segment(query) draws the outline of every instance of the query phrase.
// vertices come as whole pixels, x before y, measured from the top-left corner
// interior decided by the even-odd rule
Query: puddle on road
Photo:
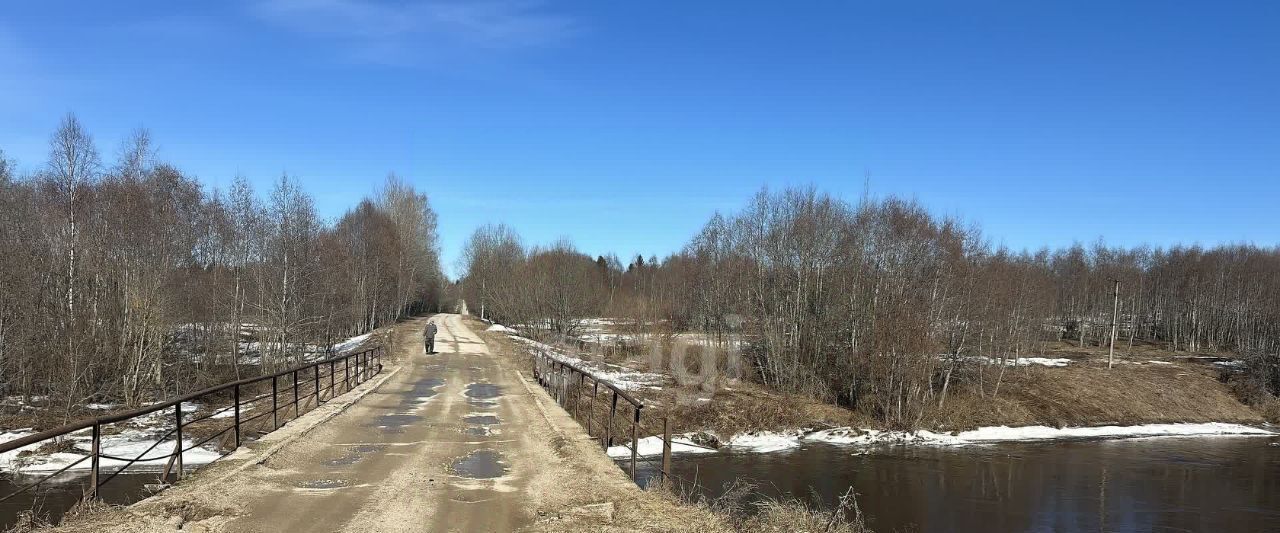
[[[358,454],[350,454],[326,461],[325,464],[332,466],[344,466],[351,465],[361,460],[363,457]]]
[[[500,419],[495,415],[471,415],[463,418],[463,421],[469,424],[482,425],[491,425],[498,424]]]
[[[490,479],[500,477],[506,473],[506,467],[499,452],[491,450],[478,450],[454,462],[451,469],[457,476],[474,479]]]
[[[346,466],[354,464],[364,459],[366,455],[380,452],[385,450],[386,446],[376,445],[362,445],[353,448],[346,454],[337,458],[326,461],[326,464],[332,466]]]
[[[474,407],[481,408],[488,408],[496,406],[497,402],[489,400],[478,400],[472,399],[468,400],[468,404]]]
[[[401,397],[400,405],[401,409],[416,408],[426,405],[430,398],[438,394],[437,388],[445,385],[445,380],[441,378],[424,378],[414,383],[412,387],[406,391],[398,393]]]
[[[405,393],[408,395],[433,395],[436,393],[435,388],[440,386],[445,383],[444,379],[438,378],[426,378],[416,382],[411,390]]]
[[[463,432],[468,435],[473,436],[480,436],[482,437],[491,435],[491,431],[490,428],[483,426],[474,426],[463,429]]]
[[[421,416],[406,414],[398,414],[383,415],[376,417],[372,425],[381,428],[395,428],[404,427],[423,420]]]
[[[473,383],[466,386],[465,395],[470,398],[482,400],[497,398],[501,396],[501,388],[496,385],[488,383]]]
[[[311,489],[330,489],[346,487],[350,485],[350,481],[339,479],[321,479],[319,480],[315,480],[305,481],[298,484],[298,488]]]

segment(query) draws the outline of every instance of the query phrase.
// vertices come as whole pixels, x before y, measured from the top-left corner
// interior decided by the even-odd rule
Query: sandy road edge
[[[534,398],[534,403],[540,414],[558,436],[563,438],[567,436],[566,431],[567,427],[562,426],[563,421],[554,420],[552,415],[545,404],[546,401],[554,402],[554,399],[541,387],[533,387],[530,382],[520,370],[514,369],[510,369],[517,379],[529,395]],[[572,422],[577,425],[576,419]]]
[[[406,367],[402,362],[383,372],[376,378],[361,384],[344,394],[288,423],[257,441],[268,446],[255,449],[243,446],[217,461],[204,466],[169,489],[126,506],[91,509],[87,514],[74,517],[51,530],[93,533],[171,531],[179,529],[193,518],[197,520],[213,515],[228,518],[239,513],[233,508],[218,504],[204,510],[205,516],[185,516],[195,506],[204,508],[209,499],[207,494],[232,481],[234,477],[252,467],[261,465],[287,447],[353,406],[366,396],[375,391]],[[188,528],[197,531],[219,530],[217,517],[205,527]]]
[[[339,396],[340,402],[325,404],[292,421],[292,428],[287,425],[264,437],[259,443],[278,433],[282,435],[277,440],[262,450],[255,450],[242,447],[222,460],[243,462],[216,478],[208,479],[205,483],[220,483],[252,466],[261,465],[284,448],[305,436],[318,427],[344,412],[399,373],[405,366],[398,365],[375,380],[365,382],[346,394]],[[326,412],[317,414],[321,409]]]

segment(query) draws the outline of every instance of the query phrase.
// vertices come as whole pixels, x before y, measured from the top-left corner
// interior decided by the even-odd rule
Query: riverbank
[[[784,450],[808,441],[860,446],[894,444],[961,445],[1008,441],[1214,435],[1269,435],[1274,432],[1261,412],[1237,399],[1220,377],[1233,368],[1229,358],[1214,354],[1170,354],[1147,347],[1127,357],[1119,357],[1116,365],[1108,370],[1104,354],[1061,344],[1042,357],[1023,359],[1002,369],[1000,361],[969,362],[989,380],[985,392],[971,387],[953,387],[947,400],[931,406],[915,429],[906,431],[885,427],[866,414],[801,395],[787,394],[744,380],[707,390],[678,387],[674,378],[637,362],[610,362],[588,350],[576,350],[561,344],[553,346],[521,337],[507,327],[495,326],[488,334],[509,336],[527,350],[551,351],[556,357],[588,368],[620,384],[647,404],[640,435],[661,435],[661,418],[669,416],[676,439],[675,453],[699,453],[708,445],[758,451]],[[641,453],[661,448],[641,443]],[[611,451],[618,456],[631,452],[620,449]]]

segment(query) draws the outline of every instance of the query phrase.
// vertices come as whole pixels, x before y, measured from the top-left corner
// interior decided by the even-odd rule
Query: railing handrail
[[[571,363],[565,362],[540,351],[536,355],[557,364],[566,367],[588,377],[597,383],[603,384],[638,409],[644,409],[644,404],[630,395],[625,390],[620,388],[610,380],[601,378],[591,372]]]
[[[86,419],[16,439],[0,443],[0,453],[4,453],[57,437],[98,426],[115,423],[160,411],[203,396],[275,378],[321,365],[378,350],[379,345],[359,351],[336,355],[280,371],[273,374],[247,378],[218,385],[129,411]]]

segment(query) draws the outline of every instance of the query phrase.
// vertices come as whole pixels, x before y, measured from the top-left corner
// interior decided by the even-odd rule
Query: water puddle
[[[332,466],[346,466],[354,464],[364,459],[366,455],[380,452],[385,450],[385,446],[377,445],[361,445],[351,449],[348,453],[337,458],[326,461],[326,464]]]
[[[298,488],[311,489],[333,489],[346,487],[350,485],[350,481],[339,479],[321,479],[319,480],[315,480],[305,481],[298,484]]]
[[[415,383],[411,390],[406,392],[405,395],[422,396],[424,395],[429,396],[437,393],[434,389],[444,384],[444,380],[440,378],[426,378]]]
[[[466,386],[465,395],[470,398],[481,400],[493,399],[501,396],[501,388],[496,385],[487,383],[473,383]]]
[[[483,426],[473,426],[473,427],[464,428],[463,432],[468,435],[473,436],[479,436],[483,437],[492,435],[490,428]]]
[[[410,425],[423,419],[421,416],[397,413],[397,414],[382,415],[375,418],[373,425],[380,428],[398,428]]]
[[[490,479],[500,477],[506,473],[506,467],[499,452],[491,450],[478,450],[454,462],[451,469],[457,476],[473,479]]]
[[[351,465],[361,460],[363,457],[358,454],[350,454],[326,461],[325,464],[332,466],[344,466]]]
[[[494,425],[499,423],[499,418],[495,415],[471,415],[463,418],[463,421],[469,424],[482,425]]]
[[[474,407],[483,408],[487,408],[496,406],[497,402],[489,400],[468,400],[468,404]]]

